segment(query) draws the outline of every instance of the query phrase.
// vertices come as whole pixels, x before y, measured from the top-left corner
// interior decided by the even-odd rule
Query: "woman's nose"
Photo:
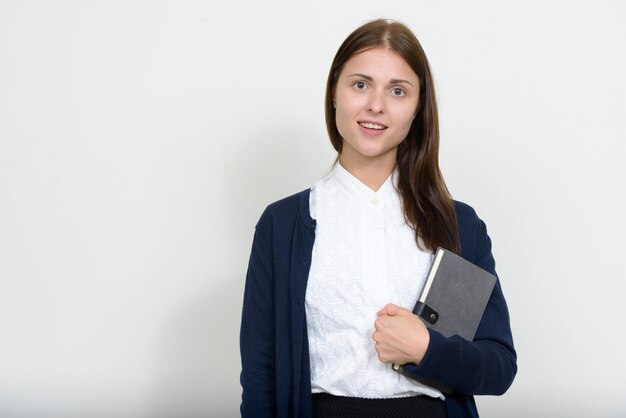
[[[380,114],[384,113],[384,100],[382,92],[371,92],[370,99],[367,105],[367,110],[371,112]]]

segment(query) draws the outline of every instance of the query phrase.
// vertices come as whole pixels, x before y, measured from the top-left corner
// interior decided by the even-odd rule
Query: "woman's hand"
[[[378,317],[375,321],[375,330],[372,335],[379,360],[385,363],[393,363],[400,364],[413,363],[418,364],[423,358],[429,343],[430,337],[428,330],[422,321],[410,311],[406,309],[390,303],[376,313]]]

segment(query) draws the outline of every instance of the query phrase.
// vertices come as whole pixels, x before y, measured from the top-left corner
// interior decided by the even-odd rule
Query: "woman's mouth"
[[[375,130],[384,130],[388,128],[384,125],[379,124],[370,122],[358,122],[359,125],[365,128]]]

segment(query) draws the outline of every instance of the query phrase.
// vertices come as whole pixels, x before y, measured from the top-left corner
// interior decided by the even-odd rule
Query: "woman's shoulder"
[[[270,213],[274,215],[282,215],[295,214],[302,209],[302,202],[308,202],[308,200],[311,189],[308,188],[299,192],[283,198],[276,201],[268,205],[265,211]],[[308,203],[306,204],[307,208],[308,208]]]
[[[278,223],[285,225],[288,224],[293,224],[295,220],[299,217],[307,224],[313,224],[309,211],[309,199],[310,189],[308,188],[299,192],[276,201],[268,205],[263,212],[259,221],[256,227],[268,227],[273,224]]]
[[[487,228],[485,223],[478,215],[475,209],[466,203],[458,201],[454,201],[457,215],[457,219],[462,252],[463,257],[475,263],[479,262],[486,254],[490,254],[491,250],[491,241],[487,232]]]
[[[456,208],[457,220],[459,225],[464,224],[468,224],[470,225],[476,223],[479,218],[474,208],[468,204],[460,201],[454,200],[455,210]]]

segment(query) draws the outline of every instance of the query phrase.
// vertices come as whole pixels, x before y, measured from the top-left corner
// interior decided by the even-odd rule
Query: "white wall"
[[[625,335],[624,200],[626,111],[625,5],[617,1],[502,2],[498,1],[341,1],[309,3],[279,0],[261,2],[191,1],[1,1],[0,15],[0,416],[21,417],[87,416],[144,417],[237,416],[240,396],[238,334],[244,277],[254,224],[267,203],[310,186],[327,171],[333,158],[323,122],[324,83],[329,64],[342,39],[359,24],[374,17],[399,18],[415,30],[430,58],[440,91],[443,171],[454,196],[473,205],[488,225],[503,286],[508,299],[519,358],[519,375],[504,397],[478,399],[483,416],[625,416]]]

